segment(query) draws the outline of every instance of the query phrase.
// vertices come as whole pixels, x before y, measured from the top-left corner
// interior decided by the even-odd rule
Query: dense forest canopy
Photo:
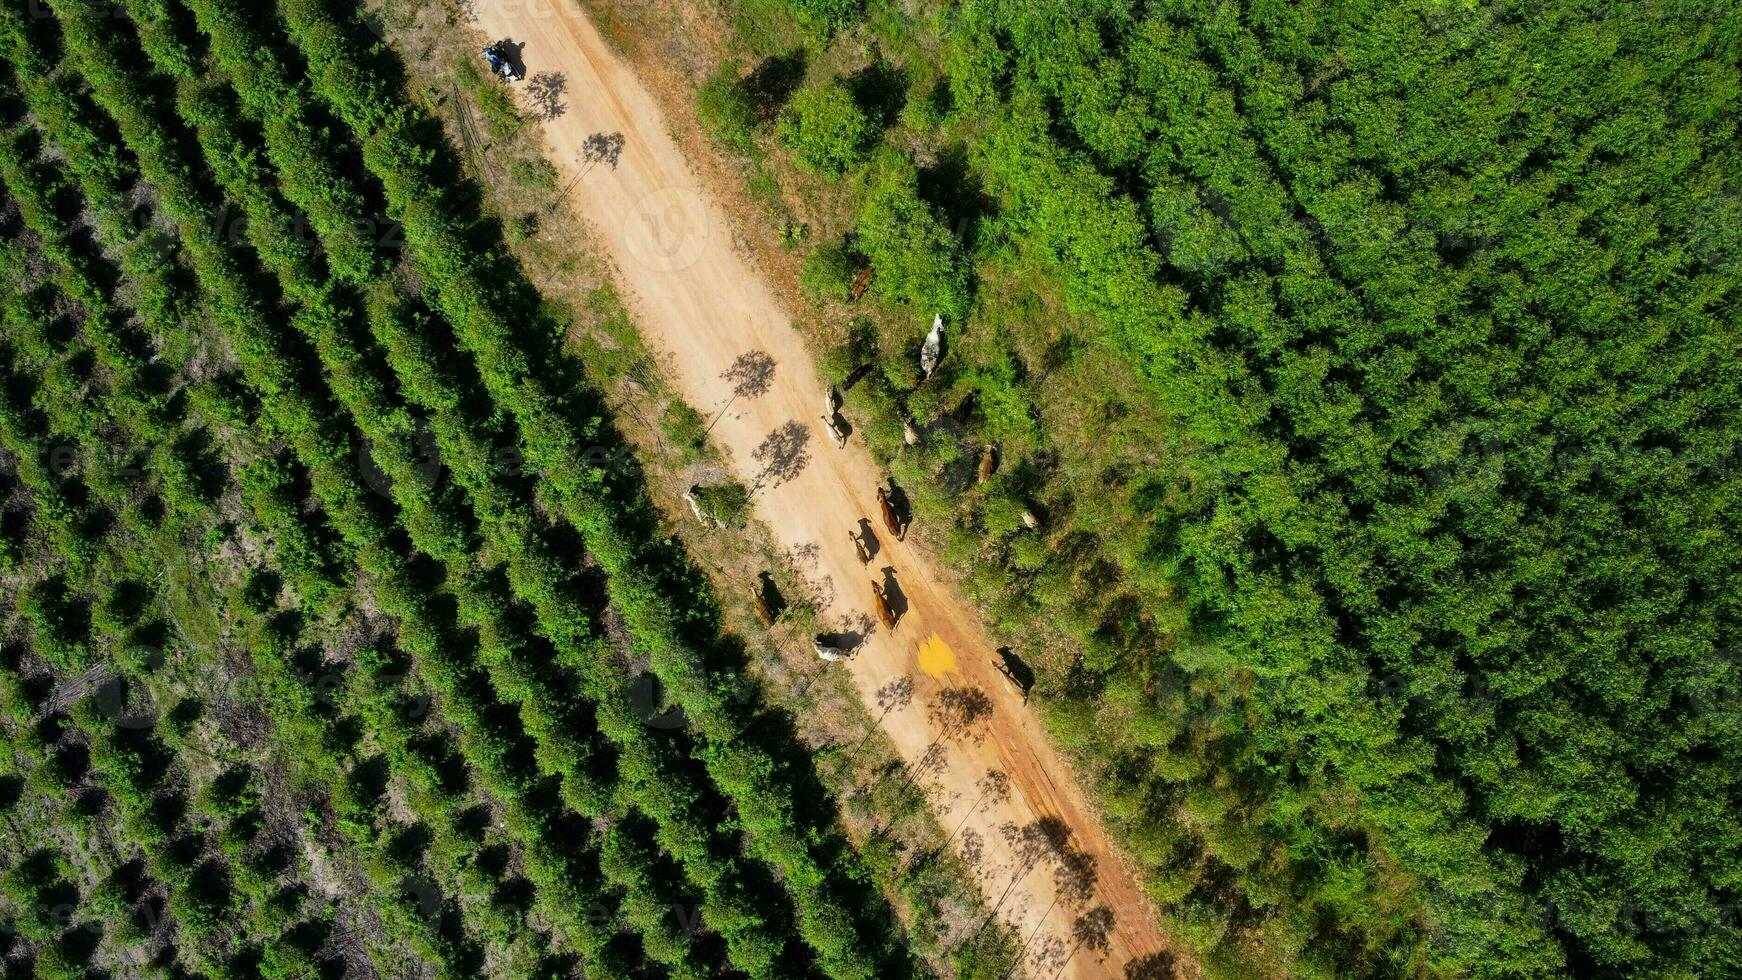
[[[1078,300],[1094,307],[1200,441],[1203,488],[1193,505],[1157,515],[1156,546],[1170,552],[1216,654],[1198,669],[1251,671],[1258,685],[1238,699],[1238,767],[1267,774],[1271,810],[1322,771],[1359,789],[1361,812],[1405,865],[1431,885],[1448,955],[1499,969],[1736,968],[1734,869],[1742,865],[1737,713],[1694,710],[1735,688],[1736,598],[1738,470],[1737,160],[1737,16],[1690,19],[1650,5],[1577,5],[1428,13],[1409,4],[1280,4],[1063,8],[971,4],[958,28],[1009,53],[1012,111],[983,149],[1006,206],[1065,264]]]
[[[885,300],[959,309],[961,264],[975,268],[964,349],[943,382],[975,396],[972,425],[982,438],[1027,440],[995,396],[1031,400],[1012,414],[1047,419],[1048,382],[1024,383],[1038,370],[1063,383],[1082,348],[1009,302],[1009,267],[1039,257],[1077,313],[1134,368],[1146,398],[1180,430],[1154,478],[1102,478],[1146,527],[1113,560],[1132,581],[1158,569],[1183,605],[1108,615],[1078,631],[1082,655],[1053,676],[1047,706],[1056,733],[1099,760],[1103,798],[1176,927],[1230,971],[1265,962],[1301,972],[1714,975],[1742,970],[1735,909],[1742,896],[1742,718],[1738,694],[1739,325],[1742,10],[1700,3],[977,2],[932,5],[919,14],[793,1],[821,73],[865,50],[861,82],[886,58],[913,79],[891,141],[922,160],[917,183],[884,158],[863,167],[855,248],[875,268]],[[1061,531],[1048,557],[1007,544],[971,581],[1005,627],[1057,617]],[[906,377],[884,335],[887,383],[863,398],[874,441],[899,413],[934,419],[940,397]],[[1012,491],[1082,516],[1093,477],[1012,477]],[[961,527],[1010,542],[992,489],[958,517]],[[951,458],[895,464],[923,487],[950,487]],[[939,172],[980,184],[989,200],[966,209]],[[916,109],[935,79],[942,122]],[[953,253],[927,228],[963,230]],[[1031,334],[1070,352],[1047,363]],[[1075,515],[1078,537],[1105,530]]]

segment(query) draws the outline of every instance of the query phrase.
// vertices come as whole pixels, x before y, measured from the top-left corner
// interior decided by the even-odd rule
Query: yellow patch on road
[[[937,633],[933,633],[930,638],[921,645],[918,651],[918,663],[921,669],[930,676],[941,678],[944,674],[956,671],[957,662],[955,653],[941,638]]]

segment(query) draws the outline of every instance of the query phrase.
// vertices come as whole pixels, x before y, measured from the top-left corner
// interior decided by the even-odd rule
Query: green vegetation
[[[698,118],[711,137],[724,149],[739,153],[749,152],[754,148],[755,106],[745,91],[737,69],[731,65],[724,65],[709,76],[698,92],[697,101]]]
[[[1742,749],[1736,721],[1738,610],[1724,587],[1736,572],[1738,264],[1738,14],[1710,5],[1125,4],[877,3],[820,37],[809,5],[743,0],[726,54],[740,63],[806,66],[802,86],[759,137],[767,155],[747,176],[785,191],[770,230],[800,222],[818,231],[804,279],[831,379],[874,365],[847,393],[847,410],[914,503],[919,533],[959,568],[993,624],[1041,670],[1039,710],[1082,765],[1174,932],[1218,975],[1732,975],[1742,970],[1735,916],[1742,842]],[[798,122],[818,116],[822,92],[892,126],[881,148],[841,152]],[[844,241],[874,270],[869,299],[847,308],[839,291]],[[934,312],[946,313],[946,356],[921,384],[916,349]],[[1000,447],[998,474],[980,484],[974,464],[987,443]]]
[[[845,247],[836,245],[823,245],[813,250],[806,257],[800,277],[800,285],[806,294],[814,299],[828,301],[843,301],[849,298],[853,278],[856,274],[856,264],[853,256]]]
[[[782,142],[795,151],[800,161],[819,174],[838,175],[851,165],[863,159],[875,134],[869,119],[841,84],[831,81],[799,91],[782,111],[777,125]]]
[[[728,480],[723,482],[698,486],[694,493],[702,513],[711,520],[724,527],[743,528],[748,517],[750,501],[750,492],[743,484]]]
[[[510,171],[511,178],[520,186],[536,190],[553,191],[557,189],[558,175],[555,166],[543,158],[534,160],[517,160],[513,162]]]
[[[945,227],[936,208],[918,196],[918,170],[904,158],[879,169],[855,224],[857,246],[868,256],[876,275],[871,288],[879,295],[941,313],[955,320],[966,310],[968,297],[967,271],[960,259],[957,241]]]
[[[673,399],[660,418],[661,432],[665,438],[671,440],[685,461],[694,461],[699,458],[706,444],[707,430],[707,419],[681,399]]]

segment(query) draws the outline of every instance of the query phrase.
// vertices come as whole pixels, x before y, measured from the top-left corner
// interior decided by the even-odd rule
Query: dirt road
[[[941,824],[978,871],[987,898],[1027,942],[1023,959],[1028,976],[1165,976],[1167,941],[1152,923],[1146,897],[1116,854],[1036,718],[993,664],[994,651],[974,611],[940,582],[920,552],[881,530],[876,492],[882,475],[857,437],[838,450],[823,425],[824,390],[812,357],[769,287],[735,248],[726,220],[669,136],[661,107],[571,0],[476,0],[480,28],[491,37],[525,42],[520,54],[529,72],[558,71],[567,76],[566,112],[546,124],[551,159],[568,178],[583,172],[569,199],[598,232],[638,326],[690,403],[709,415],[730,404],[711,432],[744,483],[756,487],[755,512],[788,551],[815,557],[807,570],[826,598],[823,622],[843,628],[874,622],[871,582],[888,583],[901,618],[893,632],[877,626],[844,668],[877,716],[877,691],[906,677],[912,681],[911,702],[882,716],[882,724],[908,763],[924,767]],[[587,140],[596,134],[622,134],[617,166],[586,166]],[[863,567],[847,535],[863,517],[877,525],[881,550]],[[915,318],[916,336],[929,326],[929,316]]]

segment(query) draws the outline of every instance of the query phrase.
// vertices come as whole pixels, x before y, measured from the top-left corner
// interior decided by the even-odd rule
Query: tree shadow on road
[[[754,399],[766,394],[771,388],[776,366],[774,359],[765,351],[755,350],[739,355],[720,377],[731,383],[734,398]]]
[[[526,87],[526,93],[534,115],[542,121],[549,122],[563,115],[567,110],[567,105],[562,101],[568,85],[566,75],[560,72],[544,71],[531,75]]]
[[[779,486],[797,477],[807,466],[810,458],[808,447],[811,430],[795,421],[788,421],[768,435],[751,454],[760,468],[752,492]]]

